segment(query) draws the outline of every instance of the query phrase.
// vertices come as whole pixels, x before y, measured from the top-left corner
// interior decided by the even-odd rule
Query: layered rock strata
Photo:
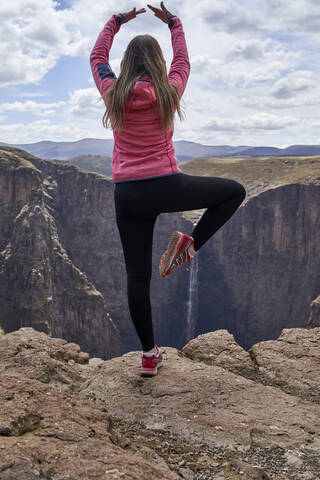
[[[1,156],[1,171],[8,175],[2,175],[1,196],[7,200],[1,202],[1,225],[0,286],[0,303],[1,307],[0,326],[6,331],[14,330],[22,326],[32,326],[51,335],[65,338],[71,341],[76,341],[86,350],[93,354],[109,359],[125,350],[117,328],[107,310],[103,296],[88,279],[85,273],[73,263],[60,241],[56,222],[47,203],[42,174],[34,165],[14,154],[4,152]]]

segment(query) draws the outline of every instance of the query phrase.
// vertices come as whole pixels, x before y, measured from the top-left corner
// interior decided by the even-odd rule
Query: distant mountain
[[[187,141],[174,141],[175,148],[175,152],[177,156],[181,156],[186,155],[191,158],[208,157],[222,157],[241,152],[242,150],[246,150],[250,148],[249,146],[231,146],[225,145],[215,146],[203,145],[195,142]]]
[[[194,159],[194,157],[186,155],[178,155],[176,152],[176,156],[179,162],[180,163],[184,163]]]
[[[279,148],[267,146],[262,146],[252,147],[248,146],[210,145],[205,145],[195,142],[181,140],[174,142],[176,155],[180,163],[195,159],[195,158],[208,157],[245,156],[251,157],[266,156],[301,156],[320,155],[320,145],[294,145],[284,148]],[[21,148],[29,153],[46,159],[67,160],[75,157],[92,155],[105,156],[112,156],[114,142],[113,139],[102,139],[86,138],[72,142],[63,142],[43,141],[31,144],[20,144],[16,145],[4,143],[0,143],[0,145],[6,145]]]
[[[250,156],[254,157],[271,156],[279,156],[283,155],[283,149],[278,148],[274,147],[251,147],[253,148],[246,149],[236,153],[231,154],[231,156]]]
[[[235,156],[262,157],[285,156],[305,156],[320,155],[320,145],[293,145],[282,149],[274,147],[253,147],[230,155]]]
[[[112,156],[102,155],[94,155],[90,154],[88,155],[81,155],[73,157],[67,160],[60,160],[61,163],[70,164],[76,165],[85,170],[92,172],[103,174],[112,177]]]
[[[0,143],[0,145],[8,145],[19,148],[38,157],[45,158],[52,160],[65,160],[84,155],[112,155],[113,147],[113,139],[86,138],[73,142],[59,142],[43,141],[35,143],[14,144]],[[232,147],[228,145],[203,145],[199,143],[180,140],[174,142],[176,155],[178,159],[181,163],[201,157],[222,157],[240,152],[251,147],[245,146]]]
[[[99,155],[112,155],[113,147],[113,139],[94,139],[88,138],[72,142],[64,142],[42,141],[31,144],[10,144],[11,146],[23,149],[29,153],[36,156],[47,159],[58,159],[56,160],[68,159],[80,155],[88,155],[92,154]],[[0,145],[9,145],[8,144],[0,143]]]
[[[12,144],[0,143],[0,145],[8,145],[22,149],[33,155],[48,159],[64,160],[79,156],[88,155],[112,155],[114,142],[113,139],[93,139],[88,138],[72,142],[64,142],[42,141],[31,144]],[[203,145],[199,143],[186,141],[174,141],[176,155],[180,163],[200,157],[224,156],[236,153],[251,147],[248,146],[240,146],[236,147],[224,145],[220,146],[215,146]]]
[[[293,145],[291,146],[290,146],[285,149],[286,155],[299,156],[303,156],[320,155],[320,146],[318,145]]]

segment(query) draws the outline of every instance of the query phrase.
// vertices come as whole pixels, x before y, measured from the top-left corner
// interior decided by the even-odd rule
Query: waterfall
[[[189,293],[187,307],[187,322],[184,334],[185,338],[185,343],[187,343],[194,338],[196,325],[198,305],[198,263],[199,251],[198,251],[191,262],[190,276],[189,283]]]

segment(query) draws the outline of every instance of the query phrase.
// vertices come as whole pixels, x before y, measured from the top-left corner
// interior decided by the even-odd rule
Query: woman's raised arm
[[[103,29],[100,33],[96,41],[90,56],[90,65],[95,83],[101,95],[103,95],[109,87],[112,82],[116,77],[109,64],[109,53],[112,46],[114,36],[119,30],[121,25],[135,18],[138,14],[146,12],[145,8],[136,11],[136,7],[127,13],[114,14],[105,25]]]
[[[183,94],[186,87],[187,83],[190,73],[190,64],[187,47],[185,39],[185,35],[183,29],[181,21],[178,17],[174,16],[169,19],[169,27],[171,31],[171,36],[173,52],[173,57],[170,68],[168,76],[169,82],[177,86],[180,93],[180,99]]]
[[[161,10],[148,4],[147,6],[153,11],[156,17],[168,24],[168,26],[171,31],[171,35],[173,51],[173,60],[172,60],[168,76],[169,82],[177,86],[181,97],[185,89],[190,73],[190,65],[187,47],[184,33],[181,21],[178,17],[167,10],[162,0],[161,5]]]

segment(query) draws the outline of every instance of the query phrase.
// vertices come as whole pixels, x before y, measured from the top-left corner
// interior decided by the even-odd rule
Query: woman
[[[234,180],[225,178],[184,175],[179,167],[172,140],[174,125],[174,117],[176,110],[182,120],[180,101],[186,86],[190,72],[190,64],[181,20],[175,15],[171,14],[161,1],[161,9],[147,5],[161,21],[167,24],[171,32],[173,58],[168,75],[160,45],[155,38],[149,35],[138,35],[129,42],[122,59],[120,75],[116,77],[109,64],[109,54],[114,36],[123,24],[146,12],[146,8],[113,15],[100,33],[90,56],[90,61],[94,80],[107,108],[102,121],[105,127],[111,126],[114,138],[114,146],[112,162],[112,181],[115,185],[114,192],[116,219],[122,244],[126,266],[128,303],[130,314],[143,348],[142,357],[141,375],[156,375],[158,367],[162,366],[162,353],[154,341],[152,315],[150,299],[150,283],[152,271],[152,246],[154,226],[158,215],[165,212],[173,212],[208,208],[189,235],[177,231],[173,233],[167,248],[160,261],[159,268],[161,277],[168,277],[178,266],[187,262],[188,266],[198,250],[235,212],[245,198],[246,192],[243,186]]]

